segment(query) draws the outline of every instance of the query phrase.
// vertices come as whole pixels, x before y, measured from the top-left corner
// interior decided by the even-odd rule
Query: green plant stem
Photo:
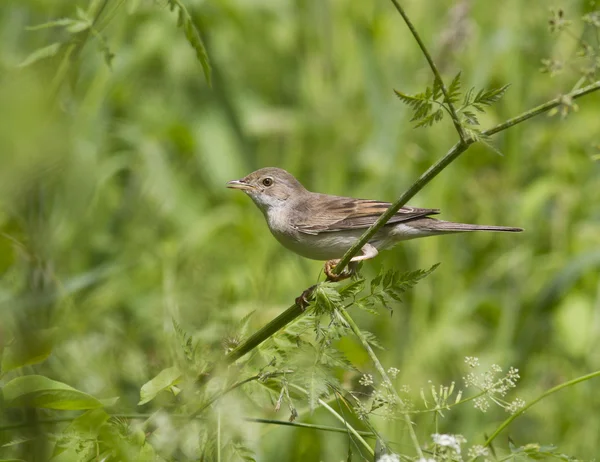
[[[476,140],[470,139],[465,143],[459,143],[452,147],[445,156],[444,156],[417,179],[410,187],[361,237],[345,254],[333,271],[338,274],[345,268],[351,259],[393,215],[444,169],[461,155]],[[226,357],[227,363],[232,363],[249,352],[302,314],[304,310],[298,305],[294,304],[229,353]],[[483,132],[483,136],[491,136],[514,126],[560,105],[563,97],[558,97],[523,113]],[[574,100],[600,89],[600,80],[583,88],[566,95]]]
[[[189,415],[190,418],[194,418],[200,414],[206,409],[220,398],[226,394],[238,388],[243,385],[252,381],[257,380],[262,376],[259,375],[255,375],[233,384],[226,389],[216,393],[210,398],[198,409]]]
[[[393,392],[396,398],[402,407],[405,407],[405,403],[400,397],[388,376],[384,368],[363,334],[346,309],[339,311],[341,316],[348,324],[356,336],[358,337],[385,383],[387,389]],[[410,437],[419,457],[423,459],[423,452],[419,442],[411,420],[407,412],[401,411],[403,417],[408,429]]]
[[[518,124],[558,106],[563,102],[565,97],[568,99],[576,99],[598,90],[600,90],[600,81],[597,81],[589,85],[580,89],[554,99],[540,105],[516,117],[510,119],[494,127],[483,132],[483,136],[490,136]]]
[[[287,426],[318,431],[323,431],[347,434],[348,429],[344,428],[322,425],[311,424],[298,422],[292,422],[273,419],[255,418],[246,417],[241,419],[246,422]],[[141,420],[146,420],[151,418],[156,414],[143,413],[145,414],[130,414],[124,413],[122,414],[111,414],[110,417],[118,419]],[[71,422],[80,416],[74,416],[72,417],[61,417],[50,419],[40,419],[39,424],[50,425],[54,424]],[[0,432],[22,428],[29,426],[28,422],[21,422],[19,423],[0,426]],[[375,438],[376,434],[366,431],[353,430],[360,436],[368,438]],[[181,414],[173,414],[169,417],[180,419],[190,419],[189,415]]]
[[[508,418],[491,434],[484,444],[484,446],[489,446],[498,435],[516,419],[525,413],[529,409],[546,397],[563,389],[577,384],[600,376],[600,370],[592,373],[567,381],[548,390],[529,403],[519,411]]]
[[[373,457],[375,454],[374,449],[362,438],[361,434],[350,425],[343,416],[342,416],[330,406],[323,399],[318,399],[318,403],[322,406],[327,410],[347,428],[347,430],[355,436]],[[289,386],[304,394],[309,395],[309,392],[301,387],[294,384],[289,384]]]
[[[410,187],[361,237],[344,255],[333,270],[337,275],[345,268],[352,258],[375,234],[380,228],[384,226],[391,217],[426,185],[451,163],[467,150],[470,145],[477,141],[469,138],[465,143],[459,142],[451,148],[448,153],[432,166],[413,183]],[[483,136],[490,136],[505,130],[558,106],[562,103],[564,97],[576,99],[600,89],[600,80],[590,85],[571,93],[556,98],[529,110],[518,116],[510,119],[492,128],[482,132]]]
[[[468,138],[465,133],[463,128],[459,120],[456,109],[450,100],[448,92],[440,73],[424,43],[404,10],[400,5],[397,0],[391,0],[396,9],[402,17],[410,31],[415,39],[427,61],[434,75],[435,80],[437,80],[444,96],[445,102],[447,105],[454,125],[462,143],[466,142]]]
[[[227,354],[226,361],[228,364],[232,363],[256,347],[279,330],[301,315],[304,311],[296,302],[292,306],[275,318],[262,328],[251,336],[244,342]]]

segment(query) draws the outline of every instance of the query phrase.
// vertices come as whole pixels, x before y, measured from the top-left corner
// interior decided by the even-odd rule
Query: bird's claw
[[[333,270],[339,262],[339,260],[329,260],[325,263],[324,270],[328,281],[337,282],[348,278],[352,276],[352,271],[346,270],[339,274],[334,273]]]
[[[314,292],[316,285],[313,285],[302,292],[302,294],[298,297],[295,300],[296,305],[304,312],[310,303],[310,299],[312,296]]]

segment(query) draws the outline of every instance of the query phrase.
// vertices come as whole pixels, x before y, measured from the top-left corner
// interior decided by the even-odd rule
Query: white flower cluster
[[[363,374],[363,375],[359,380],[359,384],[366,387],[371,385],[374,383],[373,376],[370,374]]]
[[[437,434],[432,434],[433,443],[440,447],[447,448],[454,452],[457,456],[461,454],[461,444],[465,443],[466,439],[461,435]]]
[[[400,462],[400,459],[398,455],[394,454],[384,454],[383,456],[376,461],[379,462]]]
[[[490,400],[502,407],[508,412],[513,414],[519,411],[525,406],[525,402],[521,399],[517,399],[510,403],[503,400],[510,390],[515,388],[520,377],[518,369],[511,367],[504,377],[497,377],[498,374],[502,372],[502,368],[494,363],[490,369],[482,373],[469,372],[463,379],[466,387],[472,387],[477,388],[485,393],[484,395],[479,397],[474,400],[474,407],[485,413],[490,406]],[[472,368],[479,365],[478,359],[473,357],[466,357],[465,362]]]

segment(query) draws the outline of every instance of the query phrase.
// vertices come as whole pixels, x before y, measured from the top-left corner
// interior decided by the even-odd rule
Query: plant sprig
[[[462,79],[460,71],[453,79],[448,88],[448,98],[443,97],[438,79],[434,79],[433,85],[426,87],[425,91],[411,95],[395,89],[395,93],[402,102],[410,107],[414,111],[410,122],[415,122],[415,128],[431,126],[444,119],[444,112],[451,114],[450,105],[458,105],[456,111],[461,125],[472,136],[482,133],[476,127],[480,125],[477,113],[485,113],[485,107],[490,106],[500,100],[509,88],[510,84],[497,88],[476,90],[472,86],[462,97]],[[462,100],[461,105],[457,104]]]

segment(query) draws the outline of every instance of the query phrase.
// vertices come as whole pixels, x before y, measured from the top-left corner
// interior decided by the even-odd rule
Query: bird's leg
[[[340,261],[339,259],[334,259],[326,262],[324,267],[324,271],[329,281],[340,281],[349,277],[353,274],[354,270],[353,265],[349,265],[350,271],[346,270],[340,274],[333,273],[333,270]],[[367,243],[361,248],[362,255],[356,256],[351,259],[349,263],[354,263],[373,258],[378,255],[377,249],[371,244]]]
[[[316,285],[312,285],[312,286],[303,291],[303,293],[298,297],[295,300],[296,305],[298,305],[302,311],[305,311],[309,304],[310,304],[310,300],[312,297],[314,293],[314,289],[316,288]]]

